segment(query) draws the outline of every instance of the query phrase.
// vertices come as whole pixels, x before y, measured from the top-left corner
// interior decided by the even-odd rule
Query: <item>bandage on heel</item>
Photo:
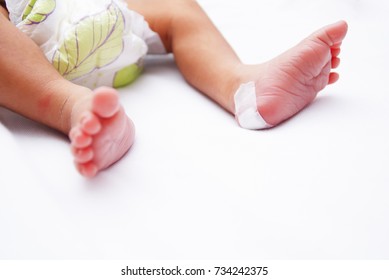
[[[234,96],[235,108],[235,117],[238,123],[242,128],[254,130],[269,128],[273,126],[266,122],[258,111],[255,86],[255,82],[250,82],[243,84],[239,87]]]

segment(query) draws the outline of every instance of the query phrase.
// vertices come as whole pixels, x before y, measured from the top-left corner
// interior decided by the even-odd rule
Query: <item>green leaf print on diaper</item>
[[[60,46],[55,52],[52,61],[53,66],[57,69],[59,73],[67,79],[72,80],[83,76],[91,72],[96,69],[101,68],[113,62],[119,57],[123,50],[123,42],[122,38],[124,27],[124,18],[119,8],[112,2],[106,10],[98,14],[87,17],[80,21],[65,34],[64,40]]]
[[[47,19],[47,18],[55,9],[56,5],[56,1],[54,0],[31,0],[28,4],[23,13],[22,18],[24,24],[27,25],[38,24],[42,22]]]
[[[142,67],[137,64],[132,64],[122,69],[115,73],[113,84],[113,87],[117,88],[125,86],[131,83],[139,76],[142,71]]]

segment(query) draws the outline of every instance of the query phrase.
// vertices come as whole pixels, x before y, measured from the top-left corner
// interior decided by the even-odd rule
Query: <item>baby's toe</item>
[[[93,177],[97,174],[98,170],[97,166],[92,162],[81,164],[76,162],[76,167],[82,176],[89,177],[89,178]]]
[[[340,59],[337,57],[333,57],[331,62],[331,66],[333,69],[337,68],[340,64]]]
[[[92,160],[94,155],[92,148],[88,147],[89,148],[82,149],[72,148],[72,153],[74,157],[75,162],[80,163],[86,163]]]
[[[339,79],[339,74],[335,72],[331,72],[329,76],[329,78],[328,83],[331,84],[332,84],[338,81]]]
[[[99,117],[108,118],[112,117],[112,116],[118,112],[120,107],[119,100],[119,96],[116,90],[106,87],[102,87],[97,89],[96,88],[95,93],[93,98],[92,107],[92,111],[98,115]]]
[[[83,132],[90,135],[94,135],[101,131],[101,129],[102,127],[98,117],[94,114],[91,112],[86,112],[82,117],[80,123],[81,128]]]
[[[331,51],[331,55],[334,57],[340,56],[339,55],[341,51],[341,49],[339,48],[332,48]]]
[[[71,145],[76,148],[80,148],[78,149],[84,148],[91,145],[92,141],[92,137],[89,135],[83,132],[79,126],[72,128],[69,134],[69,137],[71,141]]]

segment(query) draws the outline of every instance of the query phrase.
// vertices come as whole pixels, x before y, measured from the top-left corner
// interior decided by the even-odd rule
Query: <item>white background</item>
[[[389,99],[387,83],[389,7],[385,0],[293,0],[239,0],[201,0],[201,4],[245,63],[255,63],[267,60],[284,51],[321,26],[342,19],[347,20],[350,28],[342,50],[341,81],[323,91],[314,103],[294,118],[271,130],[251,131],[240,129],[230,115],[186,84],[170,58],[159,58],[148,63],[146,70],[136,83],[120,91],[123,104],[137,127],[136,143],[124,159],[91,181],[83,178],[74,171],[66,137],[0,108],[0,259],[356,259],[377,259],[389,257],[389,134]]]

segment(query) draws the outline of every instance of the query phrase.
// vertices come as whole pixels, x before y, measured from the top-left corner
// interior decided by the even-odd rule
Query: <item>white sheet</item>
[[[204,0],[199,1],[245,62],[259,62],[269,59],[290,47],[320,26],[341,19],[349,21],[350,29],[342,50],[341,81],[323,91],[315,102],[297,116],[278,127],[265,131],[251,131],[240,129],[232,117],[186,84],[176,68],[171,57],[150,60],[145,72],[135,84],[120,91],[123,104],[137,126],[136,144],[122,161],[92,180],[83,179],[74,171],[66,137],[0,108],[0,259],[230,259],[264,258],[269,259],[366,259],[389,258],[389,171],[389,137],[388,133],[389,101],[387,82],[389,8],[386,0],[255,1],[251,0]]]

